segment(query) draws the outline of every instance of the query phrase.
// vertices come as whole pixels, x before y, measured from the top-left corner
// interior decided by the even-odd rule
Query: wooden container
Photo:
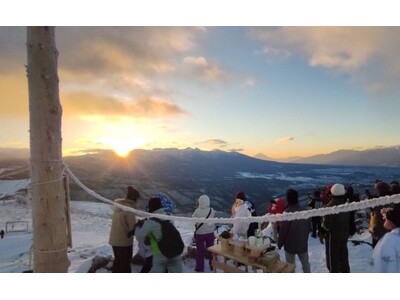
[[[221,246],[221,250],[226,251],[228,251],[232,249],[232,246],[230,244],[230,239],[223,238],[219,236],[217,238],[219,241]]]
[[[247,244],[244,242],[242,242],[230,240],[230,244],[234,246],[233,247],[234,254],[239,255],[244,255],[246,251],[245,245]]]

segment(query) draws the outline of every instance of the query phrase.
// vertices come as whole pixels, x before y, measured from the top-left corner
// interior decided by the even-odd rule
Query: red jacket
[[[276,214],[280,213],[280,214],[284,212],[286,208],[286,202],[282,199],[276,199],[274,204],[271,200],[268,205],[268,212],[271,214]]]

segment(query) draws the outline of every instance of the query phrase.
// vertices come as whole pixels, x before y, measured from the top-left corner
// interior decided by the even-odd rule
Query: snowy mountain
[[[362,150],[341,150],[337,151],[327,154],[321,154],[305,158],[294,160],[291,162],[298,163],[321,164],[344,165],[350,165],[354,166],[358,165],[363,166],[373,166],[396,167],[400,167],[400,146],[394,147],[380,148],[374,149]]]
[[[264,214],[269,201],[275,198],[283,196],[289,187],[298,189],[301,202],[305,203],[316,188],[339,182],[347,185],[351,184],[362,197],[365,189],[370,189],[377,178],[389,182],[400,179],[400,168],[344,166],[282,163],[261,160],[234,152],[212,151],[204,151],[189,148],[183,150],[171,149],[137,150],[131,152],[127,158],[120,158],[111,151],[100,151],[96,153],[80,156],[64,157],[64,162],[79,179],[87,186],[101,195],[109,199],[114,199],[124,194],[127,185],[132,185],[137,187],[143,195],[143,199],[147,199],[158,192],[163,192],[177,203],[177,213],[184,215],[190,214],[195,206],[195,200],[202,194],[208,194],[213,201],[215,209],[219,212],[220,216],[228,216],[233,199],[238,191],[244,191],[256,205],[259,214]],[[29,169],[27,160],[12,161],[0,161],[0,181],[29,179]],[[71,181],[70,187],[72,200],[90,201],[94,199]],[[0,199],[8,193],[0,188]]]

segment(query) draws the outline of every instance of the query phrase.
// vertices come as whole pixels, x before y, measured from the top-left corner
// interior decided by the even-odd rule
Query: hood
[[[201,208],[209,208],[210,206],[210,199],[207,195],[203,195],[199,197],[198,202],[198,207]]]

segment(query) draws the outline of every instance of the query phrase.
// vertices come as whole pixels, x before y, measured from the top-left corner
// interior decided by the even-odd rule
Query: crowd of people
[[[332,273],[350,273],[350,269],[347,244],[350,237],[357,232],[353,211],[327,215],[289,221],[280,221],[272,223],[273,233],[271,240],[277,243],[277,247],[284,250],[286,262],[294,264],[297,256],[300,261],[304,274],[311,272],[308,251],[308,237],[318,238],[325,247],[326,266],[328,271]],[[182,258],[180,254],[168,256],[160,246],[161,241],[165,232],[161,223],[153,218],[145,218],[137,221],[134,213],[116,207],[113,214],[109,242],[113,249],[114,257],[112,272],[131,272],[131,263],[134,237],[138,240],[139,252],[144,262],[140,272],[182,272]],[[369,230],[372,240],[373,253],[371,261],[375,272],[400,272],[400,209],[398,204],[373,207],[370,211]],[[290,188],[286,191],[285,199],[272,199],[268,205],[268,214],[280,214],[327,207],[332,207],[348,203],[360,201],[360,197],[356,194],[351,186],[346,187],[342,184],[338,183],[317,189],[309,198],[308,207],[300,206],[298,191]],[[194,238],[196,246],[196,259],[195,272],[204,272],[205,261],[207,261],[212,271],[212,260],[211,255],[207,249],[215,244],[215,225],[207,223],[195,223]],[[256,207],[243,191],[237,193],[231,208],[232,218],[257,216]],[[260,234],[259,222],[235,222],[230,229],[231,236],[246,238]],[[389,184],[377,179],[374,186],[374,192],[365,191],[368,199],[390,195],[398,194],[400,190],[398,181],[394,181]],[[212,207],[210,197],[202,194],[196,201],[196,208],[191,217],[208,219],[215,217],[215,211]],[[171,205],[167,205],[165,199],[161,199],[162,195],[158,194],[148,200],[147,211],[151,213],[168,214],[172,212]],[[141,196],[138,190],[129,185],[125,198],[116,199],[115,203],[137,209],[138,200]]]

